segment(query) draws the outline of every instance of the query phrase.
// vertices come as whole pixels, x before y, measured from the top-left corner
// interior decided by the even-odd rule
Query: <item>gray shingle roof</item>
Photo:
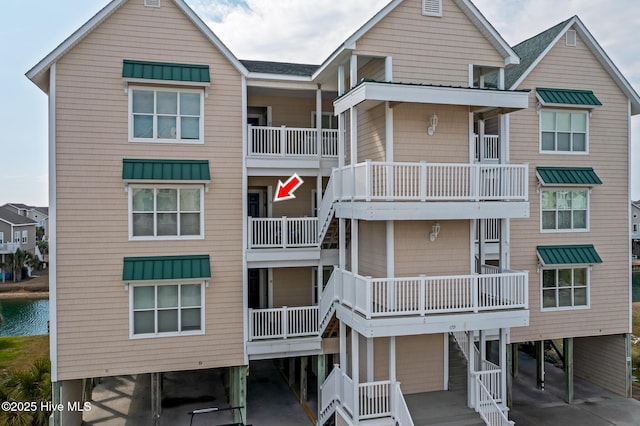
[[[521,77],[532,64],[558,35],[571,18],[568,19],[524,41],[513,47],[513,49],[521,59],[520,64],[511,66],[505,69],[505,88],[511,88],[516,81]]]
[[[318,69],[319,65],[300,64],[281,62],[260,61],[250,60],[241,60],[240,62],[246,67],[248,71],[258,73],[285,75],[300,76],[312,76],[314,72]]]
[[[34,224],[38,223],[31,219],[13,212],[6,208],[0,206],[0,219],[5,221],[14,225],[32,224],[36,225]]]

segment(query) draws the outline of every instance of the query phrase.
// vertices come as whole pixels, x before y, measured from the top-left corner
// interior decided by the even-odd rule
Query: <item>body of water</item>
[[[0,336],[13,336],[34,335],[47,334],[47,324],[49,317],[49,299],[14,299],[10,300],[0,300],[0,312],[4,320],[0,324]]]

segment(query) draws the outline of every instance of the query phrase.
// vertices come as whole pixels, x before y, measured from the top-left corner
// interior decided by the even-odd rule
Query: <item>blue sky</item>
[[[3,130],[0,134],[0,204],[11,202],[48,206],[47,97],[23,75],[28,70],[104,6],[109,0],[63,0],[30,2],[23,0],[3,0],[0,16],[0,56],[3,60],[0,69],[0,126]],[[320,63],[347,37],[389,1],[387,0],[342,0],[329,3],[325,0],[187,0],[188,4],[197,11],[238,58],[313,63]],[[610,0],[602,8],[602,0],[474,0],[474,3],[506,40],[513,45],[577,14],[636,90],[640,91],[640,3],[636,0]],[[632,199],[640,198],[640,116],[632,119],[633,150],[632,155]],[[252,31],[237,31],[248,27]]]

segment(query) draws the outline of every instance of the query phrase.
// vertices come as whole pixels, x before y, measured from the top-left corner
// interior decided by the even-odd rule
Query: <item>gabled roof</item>
[[[1,207],[11,206],[17,209],[22,209],[31,210],[35,208],[35,207],[20,203],[8,203]]]
[[[240,60],[240,61],[248,71],[253,73],[272,74],[298,76],[311,77],[315,71],[319,68],[319,65],[302,64],[282,62],[263,61],[251,60]]]
[[[584,24],[576,15],[541,33],[516,45],[513,49],[521,58],[520,65],[509,67],[505,70],[505,87],[513,89],[517,88],[568,30],[572,27],[580,37],[623,92],[631,100],[631,115],[640,114],[640,97],[588,30]]]
[[[79,43],[89,34],[129,0],[113,0],[108,4],[31,69],[25,75],[45,92],[48,92],[48,83],[47,74],[52,65]],[[204,35],[235,67],[241,74],[246,75],[247,71],[245,67],[187,4],[182,0],[171,0],[194,24]]]
[[[452,0],[470,20],[504,59],[506,65],[519,63],[520,59],[516,53],[482,14],[469,0]],[[314,79],[338,57],[346,50],[352,50],[356,48],[356,44],[358,40],[403,2],[405,0],[393,0],[354,33],[339,47],[327,58],[314,74]]]
[[[37,222],[25,216],[19,215],[4,207],[0,207],[0,220],[12,225],[35,225]]]

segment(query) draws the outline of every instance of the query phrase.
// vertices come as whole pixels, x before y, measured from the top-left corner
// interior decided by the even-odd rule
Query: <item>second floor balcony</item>
[[[17,249],[21,247],[20,243],[0,243],[0,254],[11,254],[16,253]]]

